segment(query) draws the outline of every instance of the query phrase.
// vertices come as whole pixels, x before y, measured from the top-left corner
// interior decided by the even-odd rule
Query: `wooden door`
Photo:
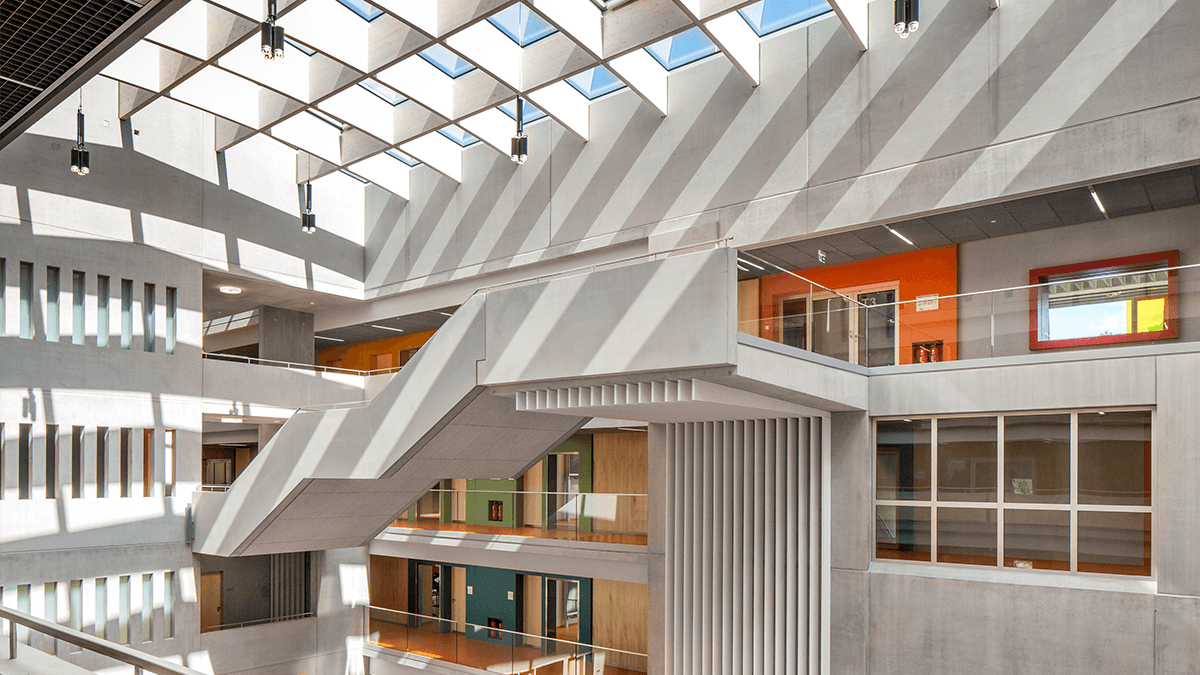
[[[201,633],[223,625],[223,573],[219,572],[201,573]]]

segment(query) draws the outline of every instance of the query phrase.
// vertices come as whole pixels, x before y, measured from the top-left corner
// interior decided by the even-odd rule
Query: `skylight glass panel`
[[[719,50],[697,26],[686,31],[664,39],[646,48],[649,53],[665,68],[669,71],[694,62],[715,53]]]
[[[439,129],[439,133],[453,141],[462,147],[466,147],[478,142],[478,139],[466,131],[455,125]]]
[[[408,100],[406,97],[374,79],[369,78],[358,84],[362,87],[391,105],[395,106]]]
[[[522,3],[517,3],[506,8],[488,18],[488,21],[520,46],[525,47],[556,32],[555,28]]]
[[[831,7],[824,0],[764,0],[738,11],[760,38],[761,37],[808,20],[831,11]]]
[[[370,183],[367,179],[361,177],[345,169],[339,169],[340,172],[364,184]]]
[[[285,37],[285,43],[289,46],[293,48],[307,56],[311,57],[316,54],[316,51],[294,41],[289,37]]]
[[[384,152],[391,157],[402,162],[410,167],[418,165],[419,161],[395,149],[390,149]]]
[[[364,0],[337,0],[344,6],[365,20],[369,22],[382,15],[383,11],[377,8]]]
[[[329,125],[335,128],[340,132],[344,130],[342,123],[322,112],[313,108],[309,108],[306,112]]]
[[[625,83],[618,79],[605,66],[598,66],[590,70],[576,75],[567,79],[568,83],[587,98],[591,100],[625,87]]]
[[[452,78],[457,78],[475,69],[474,65],[451,51],[442,45],[435,43],[418,54],[418,55]]]
[[[523,106],[523,123],[527,124],[546,117],[546,113],[542,111],[526,100]],[[498,108],[515,121],[516,118],[516,99],[500,105]]]

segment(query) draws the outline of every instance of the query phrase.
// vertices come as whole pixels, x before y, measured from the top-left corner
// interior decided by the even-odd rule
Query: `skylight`
[[[478,142],[478,139],[456,125],[452,125],[447,127],[437,130],[444,136],[455,142],[462,147],[466,147]]]
[[[536,107],[526,99],[523,108],[523,123],[527,124],[546,117],[546,113]],[[514,120],[516,119],[516,99],[500,105],[498,108]]]
[[[340,172],[364,184],[370,183],[367,179],[361,177],[345,169],[339,169]]]
[[[828,3],[822,0],[762,0],[755,4],[738,11],[749,24],[758,36],[762,37],[832,11]]]
[[[686,31],[664,39],[646,48],[649,53],[665,68],[669,71],[694,62],[712,54],[717,53],[718,49],[697,26]]]
[[[420,164],[419,161],[395,149],[390,149],[384,152],[389,156],[404,163],[405,164],[410,167]]]
[[[452,78],[457,78],[477,68],[468,61],[459,56],[440,44],[435,43],[418,54],[418,55]]]
[[[625,87],[625,83],[618,79],[608,70],[603,66],[597,66],[591,70],[583,72],[567,79],[568,83],[587,98],[591,100]]]
[[[340,132],[345,131],[342,123],[331,117],[323,112],[314,108],[310,108],[306,110],[310,115],[335,128]]]
[[[309,57],[315,56],[316,51],[294,41],[289,37],[285,36],[285,43],[289,46]]]
[[[372,21],[382,15],[384,12],[364,0],[337,0],[344,6],[368,22]]]
[[[555,28],[522,3],[517,3],[506,8],[488,18],[488,21],[520,46],[525,47],[556,32]]]
[[[369,78],[358,84],[362,87],[386,102],[393,106],[399,105],[408,99],[401,94],[374,79]]]

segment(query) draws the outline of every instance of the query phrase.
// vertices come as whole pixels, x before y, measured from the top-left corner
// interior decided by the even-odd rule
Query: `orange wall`
[[[418,348],[430,339],[434,331],[425,332],[385,339],[324,348],[319,351],[319,364],[323,366],[333,366],[338,361],[337,367],[358,370],[376,370],[375,356],[391,353],[393,367],[401,366],[399,355],[402,351]]]
[[[913,302],[918,296],[933,294],[944,296],[957,294],[957,245],[915,251],[863,261],[796,271],[798,275],[834,290],[898,281],[898,301],[909,303],[899,305],[900,364],[912,363],[912,344],[940,340],[944,343],[942,360],[955,360],[957,350],[957,313],[956,300],[941,299],[937,310],[917,312]],[[809,284],[789,275],[779,274],[762,278],[759,293],[761,319],[775,318],[779,311],[779,303],[786,298],[810,292]],[[777,340],[771,333],[779,330],[775,322],[763,321],[762,337]]]

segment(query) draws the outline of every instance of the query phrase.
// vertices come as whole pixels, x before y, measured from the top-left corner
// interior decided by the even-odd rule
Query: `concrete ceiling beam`
[[[867,51],[869,46],[868,25],[868,0],[829,0],[829,3],[847,30],[860,51]]]

